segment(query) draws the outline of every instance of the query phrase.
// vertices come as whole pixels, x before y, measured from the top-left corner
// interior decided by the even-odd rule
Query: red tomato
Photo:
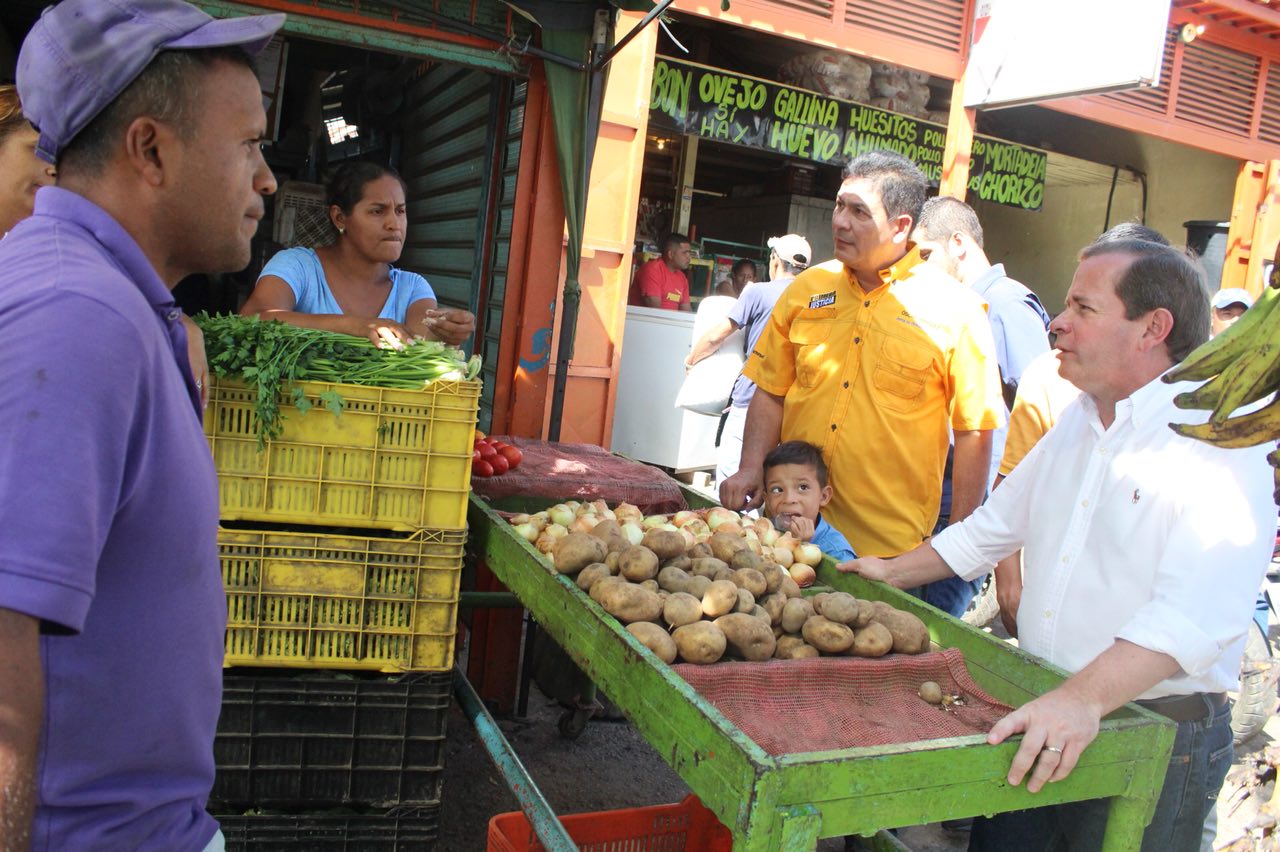
[[[487,443],[479,447],[478,450],[483,460],[491,461],[493,457],[497,455],[497,450]]]
[[[488,460],[492,467],[495,475],[499,475],[505,473],[509,470],[509,462],[503,454],[499,453],[492,458]]]
[[[481,460],[482,457],[479,449],[477,448],[473,450],[473,463],[477,461]]]
[[[494,476],[494,468],[489,462],[482,459],[473,463],[472,475],[485,478]]]
[[[523,458],[523,452],[517,447],[509,445],[500,449],[500,454],[507,459],[511,468],[517,467],[521,462]]]
[[[497,451],[501,452],[505,447],[510,446],[506,443],[501,441],[495,440],[491,440],[490,443]]]

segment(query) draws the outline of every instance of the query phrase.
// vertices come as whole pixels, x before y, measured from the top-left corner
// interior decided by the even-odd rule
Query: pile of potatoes
[[[555,560],[556,542],[573,532],[591,532],[596,525],[605,521],[614,521],[618,532],[631,544],[638,545],[648,531],[661,530],[679,533],[689,549],[698,543],[707,543],[712,535],[721,533],[739,536],[749,549],[787,570],[801,587],[809,585],[816,579],[815,569],[824,555],[816,545],[798,540],[791,533],[778,531],[768,519],[747,517],[723,507],[682,511],[669,515],[644,515],[638,507],[624,502],[611,508],[603,501],[581,502],[570,500],[534,514],[517,514],[508,518],[517,534],[526,539],[550,560]]]
[[[916,654],[929,649],[929,635],[922,621],[883,602],[861,601],[846,593],[822,593],[810,599],[802,597],[800,587],[786,569],[752,549],[742,536],[726,531],[690,545],[679,531],[650,528],[635,545],[621,532],[616,521],[601,520],[587,532],[572,532],[556,540],[551,559],[558,572],[575,577],[576,584],[664,662],[714,663],[722,659],[757,661],[811,657],[822,654],[876,657],[892,652]]]

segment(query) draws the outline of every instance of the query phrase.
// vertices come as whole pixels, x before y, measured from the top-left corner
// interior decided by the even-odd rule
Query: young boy
[[[802,541],[810,541],[839,563],[856,558],[850,545],[842,534],[821,517],[821,508],[831,500],[833,492],[828,482],[828,469],[817,446],[801,441],[788,441],[777,446],[766,457],[763,464],[765,488],[765,514],[774,521],[776,528],[790,533]]]

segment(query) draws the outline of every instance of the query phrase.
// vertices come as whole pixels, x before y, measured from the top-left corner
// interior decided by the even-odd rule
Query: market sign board
[[[892,149],[914,161],[935,186],[940,180],[946,135],[945,126],[862,104],[837,100],[814,92],[661,56],[655,63],[650,102],[650,124],[683,134],[738,145],[828,165],[841,165],[860,154],[877,149]],[[974,136],[968,190],[975,198],[1036,211],[1042,208],[1047,161],[1044,151],[980,136]]]
[[[974,8],[973,42],[964,80],[965,108],[993,108],[1041,102],[1052,99],[1146,87],[1158,86],[1171,0],[1075,0],[978,0]]]

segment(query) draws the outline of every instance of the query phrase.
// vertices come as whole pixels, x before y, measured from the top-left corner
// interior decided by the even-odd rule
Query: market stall
[[[1093,798],[1114,797],[1105,848],[1115,850],[1134,848],[1158,797],[1174,730],[1166,720],[1131,704],[1111,715],[1071,776],[1034,796],[1004,780],[1018,743],[989,746],[981,734],[830,750],[772,754],[745,733],[673,668],[660,660],[566,575],[557,573],[498,511],[531,512],[555,502],[512,497],[489,504],[473,495],[468,514],[470,547],[525,604],[540,624],[626,714],[648,742],[734,834],[734,849],[812,849],[818,838],[852,834],[873,835],[881,829]],[[1060,684],[1065,674],[1005,643],[966,626],[895,590],[836,573],[829,559],[818,570],[819,582],[863,599],[884,601],[923,620],[939,650],[961,654],[965,676],[997,701],[1016,706]],[[893,667],[895,656],[878,662]]]

